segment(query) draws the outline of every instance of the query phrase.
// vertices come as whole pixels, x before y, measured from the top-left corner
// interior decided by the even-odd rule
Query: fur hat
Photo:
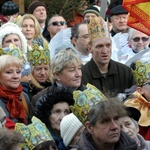
[[[35,9],[39,6],[42,6],[46,8],[46,5],[42,2],[38,1],[33,1],[30,5],[29,4],[28,11],[31,15]]]
[[[18,4],[17,6],[14,2],[10,1],[8,1],[4,3],[1,9],[1,12],[3,16],[12,15],[18,13],[19,13],[19,9]]]
[[[72,113],[68,115],[67,115],[63,118],[61,122],[60,127],[61,136],[66,147],[68,146],[78,131],[83,125],[76,116]]]
[[[48,119],[50,115],[51,111],[53,107],[53,105],[58,104],[56,103],[64,102],[68,103],[69,106],[74,104],[74,102],[72,92],[69,88],[53,86],[52,87],[47,89],[47,93],[45,95],[38,97],[37,98],[36,105],[35,103],[34,112],[35,114],[34,115],[38,117],[42,122],[46,124],[46,126],[49,126],[49,121]]]
[[[100,8],[99,10],[97,6],[91,6],[89,7],[84,11],[83,15],[85,16],[85,14],[89,13],[93,13],[97,15],[98,16],[100,16]]]
[[[9,22],[5,24],[0,27],[0,45],[2,45],[2,42],[5,36],[10,34],[14,34],[18,35],[21,41],[22,47],[21,51],[25,54],[27,53],[27,41],[25,37],[21,31],[21,30],[16,24],[12,23],[9,23]]]
[[[124,14],[128,14],[128,11],[123,8],[122,5],[118,5],[114,7],[110,10],[110,14],[111,16],[116,15]]]

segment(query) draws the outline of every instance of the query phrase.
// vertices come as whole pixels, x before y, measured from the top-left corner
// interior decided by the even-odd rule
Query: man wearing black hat
[[[43,2],[38,1],[34,1],[29,5],[28,10],[29,13],[34,15],[37,19],[41,27],[41,31],[44,37],[49,43],[50,39],[50,35],[47,29],[48,25],[48,21],[47,17],[46,6]]]
[[[117,33],[121,32],[124,33],[128,32],[127,20],[128,12],[121,6],[123,5],[120,5],[116,6],[110,10],[111,20],[112,25],[112,29],[110,33],[111,33],[112,37],[113,36]]]

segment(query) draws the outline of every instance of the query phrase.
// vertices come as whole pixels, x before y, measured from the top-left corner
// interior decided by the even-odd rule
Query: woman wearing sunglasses
[[[148,48],[150,43],[149,36],[139,31],[134,29],[130,29],[128,40],[129,40],[129,44],[132,49],[132,50],[135,54],[143,50]]]
[[[136,82],[137,87],[135,92],[132,94],[132,98],[126,101],[125,104],[128,107],[133,107],[139,110],[141,114],[140,118],[138,122],[139,126],[139,132],[145,139],[146,140],[150,140],[150,60],[146,61],[147,62],[143,62],[139,60],[134,63],[132,63],[133,74],[134,74]]]

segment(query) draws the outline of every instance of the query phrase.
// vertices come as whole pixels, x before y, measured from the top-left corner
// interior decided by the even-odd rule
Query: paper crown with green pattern
[[[37,118],[33,116],[32,119],[32,124],[30,124],[27,126],[22,123],[16,123],[15,128],[16,131],[20,132],[23,136],[25,140],[25,143],[20,146],[25,150],[33,150],[35,147],[43,142],[48,141],[54,141],[51,135],[50,134],[50,133],[46,127],[44,123],[43,123]]]
[[[147,62],[143,62],[139,60],[138,60],[134,63],[134,67],[133,64],[131,66],[133,73],[134,76],[136,81],[136,85],[138,86],[142,86],[146,81],[150,79],[150,58]]]
[[[80,91],[78,90],[73,92],[73,96],[74,100],[75,101],[74,106],[70,106],[71,111],[72,111],[83,124],[85,124],[86,120],[87,120],[87,116],[92,107],[99,103],[99,102],[107,100],[106,99],[106,98],[103,93],[94,86],[90,84],[88,84],[87,83],[86,88],[84,91]]]
[[[9,47],[1,48],[0,49],[0,56],[3,55],[11,55],[16,57],[20,59],[23,63],[26,62],[26,57],[22,52],[16,45],[12,44],[10,44]]]
[[[88,31],[90,40],[93,40],[97,38],[101,38],[106,36],[107,38],[109,35],[107,24],[103,19],[101,16],[100,16],[96,18],[92,18],[91,17],[90,22],[88,25]]]
[[[50,63],[50,53],[49,48],[47,44],[41,45],[39,45],[35,43],[36,44],[32,44],[34,45],[28,47],[28,60],[32,66],[43,65],[49,65]]]

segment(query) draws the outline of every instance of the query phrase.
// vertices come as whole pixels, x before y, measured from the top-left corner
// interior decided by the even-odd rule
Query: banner
[[[122,6],[129,12],[129,14],[128,18],[127,25],[140,31],[150,36],[150,10],[149,12],[150,6],[150,0],[123,0]]]

